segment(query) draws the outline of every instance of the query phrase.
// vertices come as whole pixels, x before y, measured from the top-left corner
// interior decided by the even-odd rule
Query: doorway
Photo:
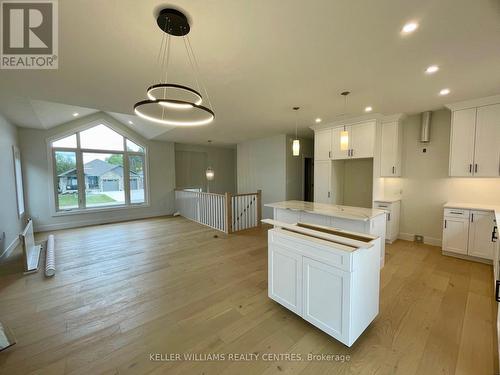
[[[303,190],[304,194],[303,199],[304,201],[313,202],[314,198],[314,165],[313,158],[309,157],[304,157],[304,185]]]

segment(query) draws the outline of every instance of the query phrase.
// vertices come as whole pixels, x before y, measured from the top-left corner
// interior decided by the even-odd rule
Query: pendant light
[[[134,111],[138,116],[150,121],[161,124],[175,126],[194,126],[207,125],[215,119],[215,113],[209,107],[213,108],[205,86],[200,84],[198,63],[189,39],[190,26],[186,15],[176,9],[166,8],[161,10],[157,18],[157,24],[162,32],[162,38],[158,58],[160,74],[159,82],[148,87],[146,91],[147,100],[140,101],[134,105]],[[179,39],[183,40],[189,63],[194,73],[197,86],[197,90],[184,85],[169,83],[168,72],[172,39]],[[202,88],[210,107],[201,105],[204,99],[200,93]]]
[[[297,132],[298,124],[298,110],[301,108],[299,107],[293,107],[293,111],[294,110],[296,114],[295,123],[295,139],[293,140],[292,147],[292,155],[295,156],[299,156],[300,154],[300,141],[298,138]]]
[[[214,170],[211,166],[208,166],[208,167],[205,172],[206,173],[207,185],[207,192],[210,192],[210,181],[214,180],[215,175]],[[208,140],[208,144],[211,145],[212,140]]]
[[[349,134],[347,130],[345,124],[342,132],[341,130],[340,137],[340,150],[343,151],[347,151],[349,148]],[[345,97],[344,98],[344,115],[346,114],[347,100],[347,98],[350,93],[349,91],[345,91],[340,94]]]

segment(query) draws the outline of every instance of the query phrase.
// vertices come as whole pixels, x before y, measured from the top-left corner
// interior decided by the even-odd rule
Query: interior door
[[[446,251],[463,254],[467,254],[469,223],[467,218],[445,217],[444,221],[443,240],[443,250]]]
[[[494,220],[495,218],[493,213],[482,211],[472,211],[470,218],[469,236],[468,245],[468,255],[474,256],[486,259],[493,259],[493,252],[496,244],[491,239],[494,226]]]
[[[473,174],[474,145],[476,117],[476,108],[472,108],[456,111],[454,111],[452,117],[452,123],[450,139],[450,161],[449,170],[450,176],[472,176]]]
[[[500,104],[481,107],[477,109],[476,131],[474,155],[474,175],[480,177],[498,177],[500,173]]]
[[[337,338],[346,340],[348,333],[349,300],[350,274],[337,268],[303,256],[303,318],[324,331]]]
[[[315,160],[330,160],[331,156],[331,142],[332,138],[331,133],[331,128],[326,130],[315,131],[315,146],[314,144],[315,150]]]
[[[285,307],[299,315],[302,313],[302,256],[294,252],[273,245],[269,247],[269,251],[268,260],[269,264],[268,271],[268,289],[269,297],[281,304]]]
[[[348,133],[348,145],[346,150],[341,150],[341,132],[344,131],[344,127],[334,128],[332,132],[332,159],[336,160],[343,159],[349,159],[349,150],[351,147],[352,135],[352,131],[351,126],[346,126],[345,129]]]
[[[331,203],[331,193],[330,189],[331,177],[331,161],[315,161],[314,168],[314,202],[323,203]]]
[[[381,177],[391,177],[396,175],[397,162],[398,144],[398,122],[393,122],[389,123],[384,123],[382,126],[381,149]]]
[[[351,158],[374,158],[375,128],[375,122],[367,122],[369,123],[358,124],[351,126],[352,131],[351,152]]]

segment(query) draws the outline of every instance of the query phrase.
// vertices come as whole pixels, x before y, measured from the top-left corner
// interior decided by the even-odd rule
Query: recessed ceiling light
[[[315,121],[317,123],[319,123],[323,120],[320,118],[316,118]]]
[[[134,123],[130,120],[127,122],[132,125]]]
[[[366,108],[365,106],[365,112],[371,112],[373,108],[371,106],[367,106]]]
[[[418,23],[414,22],[407,22],[403,27],[401,31],[404,34],[408,34],[414,32],[418,27]]]
[[[449,94],[450,93],[450,89],[446,88],[445,88],[441,90],[440,89],[439,95],[444,96]]]
[[[76,112],[71,115],[74,117],[80,116],[79,115],[79,113]]]
[[[439,69],[440,68],[436,65],[432,65],[426,68],[425,73],[430,74],[436,73]]]

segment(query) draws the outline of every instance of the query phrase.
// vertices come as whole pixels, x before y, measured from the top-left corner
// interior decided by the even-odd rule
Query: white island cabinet
[[[267,219],[262,221],[276,226],[268,232],[268,293],[269,297],[336,339],[348,346],[352,345],[379,313],[379,299],[380,269],[378,265],[381,242],[380,238],[363,234],[336,230],[327,227],[302,224],[294,225]]]
[[[385,260],[386,213],[384,210],[376,209],[345,206],[322,203],[290,200],[288,201],[266,204],[265,206],[273,208],[275,220],[291,224],[298,223],[303,223],[314,224],[356,232],[374,235],[381,238],[382,242],[380,254],[380,267],[383,267]]]

